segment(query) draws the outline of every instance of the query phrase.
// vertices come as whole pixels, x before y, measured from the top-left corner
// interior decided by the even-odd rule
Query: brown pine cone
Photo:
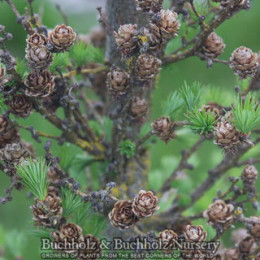
[[[42,98],[47,97],[53,93],[55,85],[53,77],[49,71],[47,70],[40,71],[36,70],[35,70],[28,74],[28,75],[25,80],[26,89],[25,93],[27,96],[34,97],[40,97]]]
[[[187,225],[185,229],[184,234],[186,240],[192,242],[200,242],[205,241],[207,234],[204,230],[202,226],[200,224],[199,226]]]
[[[152,191],[147,191],[141,190],[138,195],[134,198],[132,206],[134,214],[139,218],[149,217],[153,215],[155,211],[156,211],[159,209],[158,202],[158,198],[154,195]]]
[[[238,1],[232,3],[235,3],[234,8],[235,9],[242,7],[243,7],[247,4],[248,0],[236,0]],[[231,2],[231,0],[214,0],[217,2],[221,2],[221,6],[224,8],[228,6]]]
[[[104,48],[106,44],[106,33],[103,27],[102,26],[99,26],[95,27],[90,31],[89,38],[90,41],[93,46],[100,48]]]
[[[142,27],[138,32],[138,43],[140,51],[140,53],[146,53],[147,51],[151,51],[151,52],[155,51],[159,51],[161,47],[162,42],[160,38],[161,37],[156,37],[152,31],[152,30],[145,27]]]
[[[50,166],[48,169],[47,175],[50,182],[53,183],[59,182],[60,178],[59,174],[58,174],[54,168],[55,167]]]
[[[245,238],[239,243],[238,248],[240,252],[240,254],[244,255],[248,255],[248,254],[252,253],[253,249],[255,245],[255,241],[253,237],[249,236],[248,236]]]
[[[2,115],[0,117],[0,133],[1,135],[7,132],[9,125],[9,123],[8,118]]]
[[[234,209],[234,206],[231,204],[227,204],[222,200],[216,200],[215,202],[210,205],[209,205],[208,209],[204,211],[203,216],[208,219],[209,223],[214,225],[215,224],[219,223],[224,224],[228,224],[232,223],[233,219],[233,217],[232,213]]]
[[[239,136],[239,134],[235,127],[230,123],[227,121],[221,122],[223,121],[219,122],[218,121],[217,125],[214,130],[215,139],[215,143],[220,147],[224,149],[227,152],[234,150],[237,144],[238,145],[240,143]]]
[[[174,122],[171,121],[169,117],[161,117],[157,119],[156,119],[154,123],[152,123],[152,127],[155,135],[159,137],[162,141],[167,142],[172,139],[176,136],[174,132]]]
[[[47,228],[51,228],[58,227],[60,224],[63,210],[62,207],[62,203],[60,197],[57,196],[53,193],[48,193],[48,194],[45,200],[43,201],[36,199],[35,200],[35,204],[31,207],[33,215],[33,219],[36,225],[41,226]]]
[[[162,7],[162,4],[163,0],[136,0],[137,6],[137,10],[140,10],[144,12],[148,12],[150,11],[155,12],[155,13],[160,11]]]
[[[18,95],[13,96],[11,100],[10,101],[10,109],[11,113],[12,113],[18,116],[23,117],[27,117],[31,114],[32,110],[32,103],[27,97],[22,94],[16,94]]]
[[[161,64],[162,64],[160,60],[153,56],[148,54],[141,54],[138,58],[136,62],[136,71],[140,80],[145,81],[155,78],[159,72]]]
[[[35,33],[32,35],[27,39],[26,56],[25,56],[28,61],[29,66],[35,69],[41,69],[49,66],[53,59],[52,54],[48,49],[46,45],[48,42],[47,38],[42,34]]]
[[[17,142],[19,143],[14,143],[8,144],[2,149],[0,151],[0,160],[2,160],[7,163],[18,164],[21,160],[26,158],[29,156],[29,152],[21,142]]]
[[[232,242],[235,244],[233,245],[238,245],[240,241],[241,241],[248,236],[248,233],[246,229],[244,228],[239,228],[231,232]]]
[[[134,214],[132,206],[132,201],[123,200],[119,200],[121,201],[116,202],[114,206],[112,211],[109,213],[109,217],[111,225],[120,229],[127,229],[132,226],[136,224],[139,220],[137,216]]]
[[[218,103],[213,103],[211,102],[206,105],[203,105],[200,110],[200,112],[203,108],[204,109],[206,113],[213,113],[215,116],[216,120],[219,120],[221,116],[222,116],[224,111],[223,112],[223,107],[217,104]]]
[[[178,235],[172,230],[165,230],[159,233],[159,240],[161,240],[163,244],[163,248],[167,250],[168,252],[168,250],[172,250],[174,249],[174,245],[175,243],[178,239]]]
[[[0,148],[3,148],[5,145],[10,143],[19,141],[20,137],[18,132],[16,128],[10,125],[8,118],[2,115],[1,117],[0,115]]]
[[[4,67],[0,64],[0,80],[4,78],[6,71]]]
[[[148,109],[148,105],[145,99],[137,97],[136,96],[132,102],[131,107],[131,111],[133,118],[140,118],[144,117],[147,113]]]
[[[79,226],[75,224],[71,223],[67,223],[62,226],[61,227],[59,231],[53,231],[51,234],[53,238],[53,241],[62,244],[64,244],[63,248],[64,252],[68,253],[72,253],[77,251],[77,243],[83,242],[84,240],[84,238],[82,234],[82,228]],[[66,246],[67,243],[67,248]]]
[[[126,25],[121,25],[118,30],[118,32],[114,32],[114,34],[115,40],[118,46],[118,47],[124,56],[125,54],[126,56],[130,54],[136,49],[137,45],[137,25],[135,24],[124,24]]]
[[[256,168],[252,165],[248,165],[244,168],[241,178],[242,176],[242,179],[244,183],[253,184],[256,182],[258,176],[258,172]]]
[[[256,73],[258,69],[259,64],[258,63],[258,56],[255,52],[254,54],[251,49],[242,46],[238,48],[232,53],[230,60],[230,68],[235,71],[235,75],[238,75],[241,79],[245,78],[249,76],[253,77]]]
[[[64,24],[60,24],[62,25],[57,25],[52,32],[50,32],[49,36],[49,40],[52,45],[54,46],[55,50],[60,52],[65,51],[71,46],[73,45],[76,39],[76,34],[72,28],[73,27],[67,26]]]
[[[241,256],[238,249],[236,248],[231,248],[233,249],[229,249],[225,250],[224,257],[225,260],[239,260]]]
[[[79,259],[82,260],[88,260],[93,259],[91,260],[98,259],[101,252],[101,244],[99,240],[97,238],[90,234],[89,234],[85,236],[84,237],[84,242],[86,246],[86,248],[82,250],[80,250],[79,255]]]
[[[121,69],[117,67],[112,67],[110,71],[107,75],[107,87],[110,93],[115,97],[117,97],[123,95],[127,93],[130,85],[129,84],[130,75],[128,73]]]
[[[260,239],[260,224],[250,224],[249,226],[248,224],[248,228],[250,232],[250,233],[254,238],[259,239]],[[251,221],[256,221],[260,222],[260,216],[252,216],[248,219]]]
[[[92,73],[88,74],[88,77],[92,85],[94,91],[100,96],[102,100],[106,100],[107,98],[107,87],[106,83],[107,77],[107,71],[103,71],[96,73]],[[86,68],[91,69],[96,69],[100,67],[100,64],[94,63],[91,63],[87,64]]]
[[[202,51],[204,55],[205,55],[209,58],[215,58],[222,54],[224,50],[226,45],[224,44],[223,39],[214,32],[212,32],[207,38],[204,42],[202,47]]]
[[[163,39],[161,40],[167,41],[176,36],[178,31],[180,27],[180,24],[178,20],[178,14],[175,12],[170,11],[172,10],[162,10],[156,14],[153,20],[153,23],[150,24],[150,27],[153,32],[157,37]]]
[[[48,42],[48,40],[45,35],[36,33],[35,33],[31,35],[30,35],[28,39],[27,38],[27,43],[29,46],[30,47],[38,47],[44,45],[42,46],[46,46]]]

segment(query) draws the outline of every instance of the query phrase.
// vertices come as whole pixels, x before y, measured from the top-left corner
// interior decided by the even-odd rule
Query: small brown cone
[[[248,255],[251,253],[252,253],[253,249],[255,245],[255,241],[253,237],[249,236],[248,236],[245,238],[239,243],[238,248],[240,252],[240,254],[245,255],[243,256]]]
[[[29,46],[30,47],[38,47],[44,45],[42,46],[46,46],[48,42],[48,40],[45,35],[36,33],[35,33],[31,35],[30,35],[28,39],[27,38],[27,43]]]
[[[11,126],[10,122],[7,117],[2,115],[1,117],[0,115],[0,148],[1,148],[5,147],[6,144],[8,144],[19,141],[20,139],[19,133],[18,132],[16,127]]]
[[[93,87],[93,90],[100,96],[102,100],[106,100],[107,98],[107,83],[106,85],[107,77],[107,71],[100,71],[102,72],[94,73],[90,73],[88,76],[89,79]],[[100,67],[100,64],[94,63],[89,63],[87,66],[88,69],[96,69]]]
[[[249,184],[251,185],[255,183],[257,179],[258,175],[258,172],[256,168],[252,165],[248,165],[244,168],[241,178],[242,176],[242,179],[245,184]]]
[[[144,27],[142,27],[138,32],[138,43],[140,51],[140,53],[146,53],[147,51],[154,52],[159,51],[161,47],[162,43],[161,39],[155,35],[151,29]]]
[[[248,231],[244,228],[237,228],[239,229],[234,229],[236,230],[232,231],[231,235],[232,241],[234,244],[234,245],[238,245],[240,241],[241,241],[248,236]]]
[[[97,26],[92,29],[89,35],[89,39],[91,43],[94,46],[100,48],[104,48],[106,43],[106,33],[103,27],[101,26]]]
[[[10,101],[10,109],[11,113],[12,113],[17,116],[23,117],[27,117],[31,114],[32,110],[32,103],[27,97],[22,94],[18,94],[14,96],[13,96],[11,100]]]
[[[217,125],[214,130],[215,139],[215,143],[220,147],[224,149],[227,152],[235,150],[236,146],[240,143],[239,136],[239,134],[235,127],[230,123],[227,121],[221,122],[223,121],[219,122],[218,121]]]
[[[141,190],[138,195],[134,198],[132,206],[134,214],[139,218],[149,217],[153,215],[159,208],[158,203],[158,198],[154,195],[152,191],[147,191]]]
[[[131,107],[131,111],[133,118],[138,119],[142,118],[143,117],[147,114],[148,109],[148,105],[146,100],[142,98],[137,97],[136,96],[132,102]]]
[[[102,250],[101,249],[101,244],[99,240],[97,238],[90,234],[89,234],[85,236],[84,237],[84,242],[86,246],[86,248],[82,250],[80,250],[79,255],[79,259],[82,260],[90,260],[99,259],[99,256]]]
[[[256,239],[260,239],[260,224],[250,224],[248,228],[250,232],[251,235]],[[260,216],[252,216],[248,219],[251,221],[260,222]]]
[[[42,34],[40,34],[36,33],[32,35],[27,39],[26,56],[25,56],[28,61],[29,66],[33,68],[34,69],[40,69],[48,67],[52,61],[52,54],[48,49],[46,45],[48,42],[47,38]]]
[[[145,81],[150,80],[155,78],[159,72],[161,64],[162,64],[160,60],[153,56],[148,54],[141,54],[138,58],[136,62],[136,71],[140,80]]]
[[[185,239],[190,242],[200,242],[205,241],[207,234],[204,230],[203,227],[199,225],[200,226],[187,225],[184,232]]]
[[[153,32],[157,37],[163,39],[161,40],[167,41],[176,36],[180,27],[180,24],[178,20],[178,14],[175,12],[170,11],[172,10],[162,10],[156,14],[153,20],[153,23],[150,24],[150,27]]]
[[[119,48],[123,55],[127,55],[126,56],[132,53],[136,49],[137,45],[137,25],[135,24],[124,24],[126,25],[121,25],[118,30],[118,32],[114,32],[115,40]]]
[[[240,259],[241,256],[238,249],[236,248],[232,248],[234,249],[229,249],[225,250],[224,257],[225,260],[236,260]]]
[[[136,224],[139,220],[137,216],[134,214],[132,206],[132,201],[123,200],[119,200],[121,201],[116,202],[113,209],[109,214],[109,217],[111,225],[120,229],[127,229],[132,226]]]
[[[144,12],[148,12],[152,11],[153,12],[157,12],[161,10],[162,6],[162,4],[163,0],[136,0],[137,8],[137,10],[140,10]]]
[[[117,67],[114,67],[110,69],[112,70],[107,74],[107,87],[110,93],[115,97],[117,97],[123,95],[127,93],[129,88],[129,82],[130,76],[128,73]]]
[[[240,8],[246,5],[248,1],[249,0],[236,0],[238,1],[234,2],[235,5],[234,6],[235,11],[237,8]],[[217,2],[221,2],[221,6],[224,8],[228,6],[231,2],[231,0],[222,0],[218,1],[220,0],[214,0]]]
[[[48,169],[48,170],[47,174],[49,182],[54,183],[58,183],[60,179],[60,177],[58,173],[56,171],[54,167],[50,166]]]
[[[238,75],[241,79],[251,76],[251,77],[255,75],[258,69],[259,64],[258,63],[258,57],[256,53],[253,53],[251,49],[242,46],[238,48],[232,53],[230,60],[230,67],[235,73],[235,75]]]
[[[215,58],[222,54],[225,48],[225,43],[224,45],[223,39],[214,32],[212,32],[207,38],[204,42],[202,47],[202,51],[204,55],[205,55],[209,58]]]
[[[214,225],[219,223],[221,224],[228,225],[233,222],[233,217],[232,212],[233,214],[234,206],[231,204],[227,204],[222,200],[216,200],[215,202],[210,205],[209,206],[207,210],[203,213],[204,218],[207,218],[210,224]]]
[[[60,224],[63,210],[62,207],[61,199],[53,193],[49,193],[44,201],[39,200],[35,198],[35,204],[31,207],[33,214],[33,219],[36,225],[41,226],[47,228],[51,228],[58,227]]]
[[[4,67],[0,64],[0,80],[3,79],[6,73],[6,71]]]
[[[208,103],[207,105],[203,105],[200,110],[200,112],[203,108],[204,109],[206,113],[213,113],[215,115],[215,119],[218,120],[219,120],[221,116],[222,116],[224,111],[223,112],[223,107],[215,103]]]
[[[152,123],[152,127],[155,135],[159,137],[162,141],[167,142],[172,139],[176,136],[174,132],[174,126],[175,128],[174,122],[171,121],[169,117],[161,117],[157,119],[156,119],[154,123]]]
[[[67,26],[64,24],[60,24],[62,25],[57,25],[54,29],[49,35],[49,40],[50,42],[54,47],[56,51],[61,52],[66,51],[69,47],[73,45],[76,39],[76,34],[72,28],[73,27]]]
[[[30,97],[40,97],[42,98],[50,96],[53,92],[55,87],[54,79],[50,72],[46,70],[41,71],[35,70],[28,74],[28,75],[25,80],[26,89],[25,94]]]
[[[71,223],[67,223],[62,226],[61,227],[59,231],[53,231],[51,234],[53,238],[53,241],[56,242],[60,243],[61,245],[64,244],[63,248],[64,252],[68,253],[72,253],[78,251],[77,244],[84,241],[84,238],[82,234],[82,228],[79,226],[75,224]],[[67,243],[67,248],[66,246]]]
[[[27,158],[29,155],[29,153],[25,146],[20,142],[19,143],[15,143],[7,144],[4,148],[0,150],[0,160],[2,160],[7,163],[17,164],[23,159]]]
[[[168,252],[169,251],[170,251],[174,249],[174,245],[175,243],[178,239],[178,235],[172,230],[165,230],[159,233],[159,240],[161,240],[163,244],[164,249]]]

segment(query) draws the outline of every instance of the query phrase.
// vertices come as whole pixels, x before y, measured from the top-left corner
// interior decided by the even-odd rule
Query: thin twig
[[[58,10],[62,17],[65,24],[68,25],[69,25],[68,18],[66,14],[65,14],[61,8],[60,4],[56,4],[56,9]]]
[[[202,136],[190,149],[182,152],[182,157],[177,167],[170,176],[170,177],[167,178],[162,187],[160,190],[160,192],[165,192],[169,189],[170,189],[172,181],[176,178],[179,172],[184,169],[187,168],[188,164],[187,160],[189,159],[192,154],[196,151],[205,140],[209,138],[210,137]]]

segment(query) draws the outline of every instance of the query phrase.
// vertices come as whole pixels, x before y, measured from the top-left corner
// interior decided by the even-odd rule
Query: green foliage
[[[151,129],[151,124],[147,123],[146,123],[143,125],[142,126],[140,130],[139,138],[141,138],[145,136],[147,133],[148,135],[148,133]]]
[[[63,52],[65,53],[54,54],[53,58],[53,62],[52,63],[49,67],[49,68],[51,72],[55,72],[57,68],[63,69],[64,68],[65,68],[70,65],[69,54],[68,52]]]
[[[122,141],[119,145],[119,150],[121,155],[126,155],[127,158],[131,158],[135,153],[136,151],[136,147],[135,143],[134,143],[130,140],[129,139]]]
[[[82,66],[90,62],[94,62],[103,63],[104,59],[104,55],[101,49],[95,47],[89,44],[83,43],[85,42],[80,41],[74,45],[69,53],[70,57],[75,63],[78,67]]]
[[[234,97],[233,92],[228,89],[228,88],[223,91],[223,89],[218,86],[217,86],[208,85],[203,88],[203,91],[200,99],[200,103],[202,104],[206,104],[210,102],[213,103],[221,104],[223,106],[229,106],[231,102],[232,102]]]
[[[34,159],[29,158],[29,159],[23,161],[20,165],[16,166],[17,170],[17,174],[21,177],[22,181],[21,181],[24,186],[25,186],[27,190],[34,194],[35,197],[41,200],[45,199],[47,195],[48,186],[47,177],[48,168],[44,159],[40,158]]]
[[[214,113],[212,112],[207,112],[203,109],[200,110],[196,108],[191,111],[193,112],[188,112],[186,116],[188,120],[189,124],[188,127],[195,131],[200,133],[201,134],[207,134],[213,132],[215,123],[216,123],[216,119]]]
[[[197,82],[195,82],[191,85],[190,86],[186,83],[188,82],[184,82],[184,86],[179,90],[179,93],[184,102],[185,105],[187,110],[190,111],[196,107],[198,106],[200,100],[201,90],[201,84]]]
[[[29,72],[28,70],[28,66],[25,60],[24,59],[22,60],[17,60],[16,71],[20,76],[23,79],[25,79]]]
[[[21,232],[20,232],[17,230],[11,230],[13,231],[6,232],[5,239],[5,245],[8,250],[14,257],[22,256],[22,252],[26,245],[26,238],[25,233]]]
[[[88,120],[88,123],[90,127],[94,132],[96,135],[100,137],[102,135],[102,131],[103,127],[101,126],[100,122],[99,122],[95,120]]]
[[[233,106],[232,105],[232,110],[234,118],[232,123],[233,123],[237,130],[245,134],[247,134],[253,130],[257,125],[259,123],[260,115],[260,110],[259,105],[256,100],[253,96],[247,95],[244,101],[239,97],[237,97],[237,98]]]
[[[168,55],[172,54],[174,51],[182,46],[182,42],[181,37],[179,37],[174,39],[173,39],[168,42],[165,49],[165,54]]]
[[[82,227],[85,232],[95,235],[101,231],[102,229],[103,231],[105,220],[104,222],[104,217],[96,215],[91,209],[90,204],[91,203],[88,203],[84,202],[82,198],[74,193],[69,189],[65,187],[63,187],[61,191],[62,204],[63,210],[63,216],[70,219],[72,222]]]
[[[72,214],[78,214],[79,210],[79,209],[84,208],[86,203],[83,201],[81,197],[74,193],[68,188],[66,187],[62,187],[61,192],[62,203],[63,211],[63,215],[64,217],[68,217]]]
[[[0,113],[2,114],[7,108],[6,103],[5,105],[5,100],[0,92]]]
[[[113,122],[110,118],[105,116],[103,119],[103,126],[105,138],[107,141],[111,141],[111,137],[112,133]]]
[[[77,156],[81,151],[81,149],[76,146],[69,143],[66,143],[61,146],[59,146],[55,149],[55,153],[60,159],[60,166],[66,171],[68,171],[72,165]]]
[[[241,92],[245,91],[248,87],[249,86],[252,79],[249,77],[245,79],[240,79],[238,76],[236,79],[236,84],[240,89]]]
[[[175,92],[171,94],[170,94],[163,105],[163,116],[170,116],[168,117],[173,118],[174,114],[181,108],[184,102],[179,93]]]
[[[35,226],[31,226],[29,230],[27,230],[27,232],[30,236],[32,235],[38,238],[47,238],[51,239],[51,231],[55,231],[51,229],[46,229],[38,227],[35,230]]]

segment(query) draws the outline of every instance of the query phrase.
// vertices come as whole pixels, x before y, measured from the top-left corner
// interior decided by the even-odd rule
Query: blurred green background
[[[170,93],[183,85],[184,80],[189,83],[197,81],[205,85],[203,91],[208,92],[207,86],[210,85],[220,89],[223,95],[223,105],[229,105],[235,96],[234,87],[238,82],[231,70],[222,64],[214,64],[211,69],[207,69],[205,62],[195,58],[190,58],[162,69],[158,84],[153,96],[153,106],[150,119],[160,116],[162,103]],[[25,260],[34,260],[39,259],[39,239],[27,230],[32,230],[31,213],[29,207],[33,202],[27,195],[25,191],[20,192],[14,191],[14,200],[6,205],[0,205],[0,249],[3,244],[7,254],[7,259],[14,259],[12,250],[16,252],[20,251]],[[243,11],[233,17],[217,29],[217,33],[223,38],[226,44],[226,49],[221,58],[228,59],[232,51],[236,48],[243,45],[250,48],[257,53],[260,49],[260,34],[259,30],[260,18],[260,1],[252,0],[252,7],[250,11]],[[199,137],[187,130],[181,130],[175,140],[166,145],[160,141],[151,146],[151,168],[149,177],[150,189],[157,190],[177,164],[180,158],[180,150],[189,148]],[[222,152],[211,142],[207,142],[199,150],[199,152],[188,161],[194,164],[195,170],[186,172],[185,180],[179,181],[175,184],[183,195],[183,200],[189,199],[185,196],[207,176],[207,171],[215,166],[222,159]],[[9,43],[9,48],[13,55],[23,60],[25,54],[24,50],[26,35],[21,26],[16,23],[16,18],[3,0],[0,4],[0,23],[6,26],[7,31],[12,33],[14,37]],[[97,12],[93,7],[88,9],[75,12],[66,10],[70,25],[81,33],[87,33],[91,27],[97,24]],[[43,16],[43,22],[48,28],[52,28],[57,24],[62,22],[62,18],[54,6],[54,1],[36,0],[34,6]],[[216,194],[216,189],[226,187],[228,175],[240,176],[241,169],[233,169],[212,188],[194,207],[189,213],[193,214],[205,210]],[[22,123],[26,125],[35,125],[37,129],[51,133],[58,134],[57,130],[50,126],[44,119],[40,120],[38,115],[33,115]],[[2,197],[9,184],[9,179],[1,172],[0,191]],[[21,12],[26,5],[26,0],[13,0]],[[259,147],[255,147],[249,155],[260,156]],[[43,155],[43,145],[35,144],[38,153]],[[32,141],[28,133],[22,132],[25,140]],[[226,244],[230,245],[228,234],[224,237]],[[206,229],[205,221],[199,221]],[[85,0],[89,2],[93,6],[93,0]],[[249,205],[248,212],[253,211]],[[167,205],[162,205],[163,209]]]

